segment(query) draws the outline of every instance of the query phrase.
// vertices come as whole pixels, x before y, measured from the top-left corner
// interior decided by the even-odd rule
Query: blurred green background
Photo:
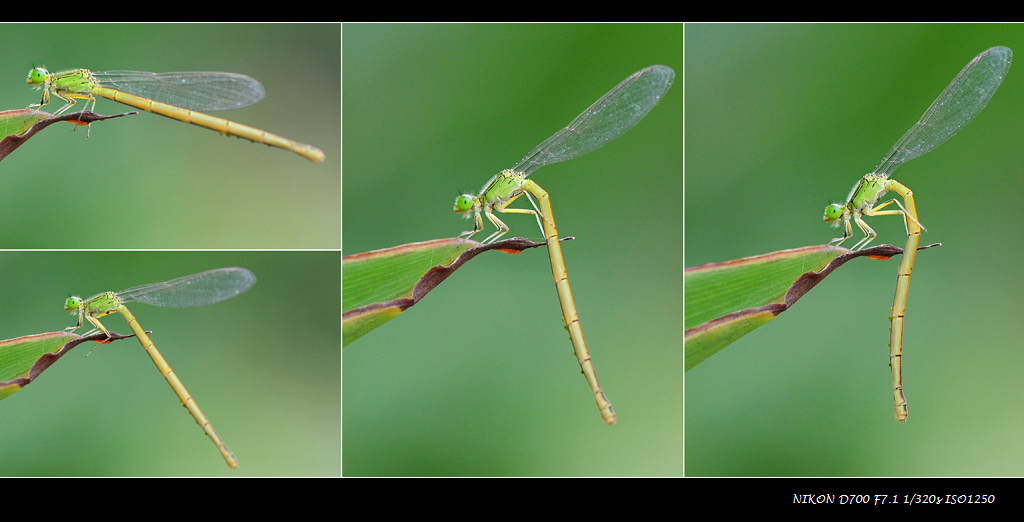
[[[241,463],[233,472],[179,401],[139,343],[132,338],[106,345],[87,343],[70,351],[25,388],[0,402],[0,474],[7,476],[340,476],[340,433],[340,255],[333,252],[8,252],[0,253],[1,339],[60,330],[76,322],[62,307],[69,294],[85,297],[226,266],[242,266],[255,272],[258,282],[251,290],[232,299],[206,307],[171,309],[136,303],[128,306],[144,329],[152,330],[151,339]],[[113,332],[131,333],[120,314],[104,317],[103,324]]]
[[[673,67],[678,77],[664,100],[635,129],[587,156],[537,170],[531,177],[550,193],[559,233],[578,238],[562,246],[579,315],[601,383],[619,415],[617,426],[603,425],[562,324],[546,252],[541,248],[513,256],[493,252],[475,259],[410,310],[347,347],[344,356],[344,475],[681,475],[682,459],[682,28],[679,24],[625,25],[343,25],[344,254],[457,235],[473,226],[451,211],[458,193],[477,190],[493,175],[511,165],[629,75],[653,63]],[[504,215],[512,236],[542,237],[532,216]]]
[[[147,113],[94,124],[87,140],[85,130],[68,124],[55,125],[36,136],[0,163],[0,248],[340,248],[340,24],[74,24],[7,24],[0,26],[0,79],[0,110],[24,108],[41,97],[24,82],[32,66],[44,66],[53,71],[76,68],[99,70],[129,69],[159,72],[186,71],[225,71],[249,75],[262,82],[267,94],[261,103],[242,109],[213,114],[322,148],[327,159],[317,165],[292,153],[221,135],[209,130]],[[100,98],[96,112],[114,114],[135,109]],[[60,107],[59,99],[46,107],[51,113]]]
[[[899,258],[883,263],[862,259],[844,266],[777,319],[739,340],[686,374],[686,474],[742,476],[931,476],[1020,475],[1024,465],[1024,403],[1020,259],[1021,226],[1013,214],[1022,191],[1024,66],[1016,64],[986,109],[959,134],[937,149],[902,166],[893,177],[914,190],[919,218],[928,230],[920,241],[944,245],[918,254],[910,287],[904,335],[903,376],[910,417],[903,426],[894,420],[888,354],[888,321]],[[827,202],[842,201],[861,176],[870,171],[973,56],[992,46],[1005,45],[1024,57],[1024,30],[1018,25],[707,25],[686,25],[686,266],[691,266],[826,242],[842,233],[823,224],[822,215]],[[903,224],[893,216],[868,219],[880,236],[873,244],[906,242]]]

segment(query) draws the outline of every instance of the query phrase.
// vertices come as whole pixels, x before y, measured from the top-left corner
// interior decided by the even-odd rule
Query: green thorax
[[[481,191],[478,199],[482,207],[488,207],[494,209],[500,208],[513,197],[523,190],[523,187],[526,182],[525,176],[517,173],[511,169],[507,169],[502,171],[491,179],[484,187]]]
[[[105,292],[82,302],[81,307],[85,315],[96,318],[101,317],[116,312],[122,304],[114,292]]]
[[[872,208],[877,201],[883,194],[889,190],[889,183],[886,176],[873,174],[866,174],[852,190],[848,198],[847,207],[851,212],[861,211]]]
[[[89,93],[98,85],[88,70],[84,69],[77,69],[51,74],[50,84],[52,89],[57,92],[80,93]]]

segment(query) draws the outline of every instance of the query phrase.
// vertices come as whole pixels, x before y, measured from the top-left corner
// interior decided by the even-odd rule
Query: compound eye
[[[461,195],[456,200],[454,209],[456,213],[460,213],[465,212],[469,210],[473,207],[473,198],[468,195]]]
[[[838,219],[842,216],[842,207],[837,204],[831,204],[825,209],[824,220],[829,223]]]
[[[65,307],[65,310],[69,311],[78,309],[82,303],[82,299],[78,297],[68,297]]]

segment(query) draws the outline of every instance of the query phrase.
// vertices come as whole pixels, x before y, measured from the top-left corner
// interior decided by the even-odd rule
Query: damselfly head
[[[36,67],[30,70],[27,80],[27,83],[37,89],[44,85],[47,77],[49,73],[44,67]]]
[[[474,207],[474,202],[475,198],[471,195],[467,194],[464,194],[459,196],[456,200],[454,207],[454,211],[457,213],[465,213],[470,210]],[[469,217],[468,212],[464,217]]]
[[[70,296],[67,300],[65,306],[65,311],[77,311],[80,307],[83,302],[81,298],[74,296]]]
[[[824,221],[834,227],[839,227],[839,220],[843,214],[843,207],[835,202],[826,207],[824,215]]]

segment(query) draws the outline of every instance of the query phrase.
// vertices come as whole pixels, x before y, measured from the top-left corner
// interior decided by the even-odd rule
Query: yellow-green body
[[[603,421],[610,426],[616,422],[616,416],[599,383],[584,340],[568,282],[548,193],[526,177],[541,166],[568,160],[596,149],[635,126],[662,98],[673,82],[675,73],[671,68],[655,65],[640,70],[628,77],[594,103],[563,128],[538,145],[512,168],[501,171],[487,182],[478,195],[464,194],[457,198],[454,211],[474,219],[474,230],[463,232],[460,237],[471,237],[483,229],[481,213],[498,229],[483,241],[492,242],[508,232],[509,228],[495,216],[494,212],[532,214],[536,218],[547,243],[551,268],[566,328],[569,332],[576,356],[597,403]],[[534,210],[508,208],[509,204],[525,193]]]
[[[473,230],[461,234],[469,237],[483,229],[481,211],[499,229],[484,241],[484,244],[495,240],[507,232],[509,228],[492,212],[523,213],[535,215],[547,242],[550,264],[566,328],[570,335],[575,354],[596,401],[603,421],[610,426],[616,422],[615,411],[601,388],[583,337],[568,281],[548,194],[537,184],[511,169],[506,169],[495,176],[485,185],[478,196],[463,195],[456,200],[455,211],[459,213],[473,212],[475,224]],[[510,203],[525,194],[535,210],[506,208]]]
[[[999,87],[1011,64],[1012,52],[1009,48],[998,46],[985,50],[970,61],[940,94],[917,122],[897,141],[872,173],[865,175],[851,191],[845,205],[831,204],[826,208],[824,220],[838,227],[841,218],[844,228],[844,237],[833,239],[830,243],[841,244],[852,235],[850,220],[854,221],[866,236],[853,246],[853,251],[864,247],[878,235],[862,220],[862,216],[903,215],[908,238],[899,269],[893,305],[890,311],[890,360],[895,416],[899,422],[907,421],[908,412],[902,384],[902,334],[910,276],[923,227],[918,219],[913,194],[909,188],[888,178],[903,163],[928,152],[955,135],[983,109]],[[896,198],[875,206],[878,199],[888,191],[893,191],[904,200],[902,205]],[[894,202],[900,210],[880,210]]]
[[[893,305],[890,311],[890,362],[894,400],[895,418],[901,422],[905,422],[908,417],[907,403],[903,392],[902,377],[902,335],[910,278],[922,230],[916,219],[916,209],[914,205],[912,194],[908,192],[905,198],[907,213],[905,217],[905,222],[908,233],[907,241],[899,268]]]
[[[549,259],[566,329],[568,330],[581,370],[590,386],[603,420],[608,426],[616,423],[616,416],[612,405],[605,395],[598,379],[583,337],[582,331],[570,289],[548,194],[535,183],[529,182],[522,186],[536,197],[540,207],[541,218],[540,221],[548,247]]]
[[[97,318],[117,312],[121,313],[144,348],[185,407],[215,445],[230,468],[234,469],[238,467],[238,460],[221,439],[194,400],[157,349],[135,318],[114,292],[104,292],[86,300],[76,297],[70,297],[66,302],[65,309],[78,314],[77,326],[67,329],[71,331],[83,327],[83,317],[109,337],[109,333]]]
[[[149,112],[217,131],[223,134],[239,137],[255,142],[291,151],[317,163],[323,161],[325,155],[319,148],[304,144],[252,127],[184,108],[137,96],[102,86],[88,69],[77,69],[55,73],[50,73],[44,68],[34,68],[29,74],[27,82],[31,85],[43,88],[42,102],[29,106],[37,108],[48,104],[51,93],[66,103],[56,114],[62,114],[76,104],[75,99],[87,99],[86,110],[90,101],[95,106],[95,97],[99,96]]]

